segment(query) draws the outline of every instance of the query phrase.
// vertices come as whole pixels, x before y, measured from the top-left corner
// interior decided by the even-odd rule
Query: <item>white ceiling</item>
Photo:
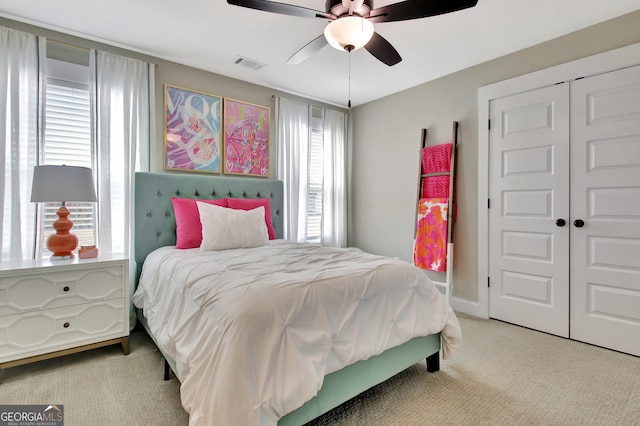
[[[640,9],[639,0],[479,0],[477,7],[449,14],[409,21],[375,24],[375,30],[397,49],[404,61],[392,67],[385,66],[363,49],[351,53],[349,78],[349,54],[334,49],[328,45],[306,61],[297,65],[286,65],[287,59],[308,42],[322,33],[326,24],[325,20],[286,16],[228,5],[225,0],[0,0],[0,16],[75,35],[291,93],[345,107],[350,97],[353,106],[360,105],[454,72],[594,24]],[[285,2],[324,11],[324,0],[281,0]],[[266,64],[259,72],[233,63],[240,56]],[[374,8],[396,2],[393,0],[378,0]]]

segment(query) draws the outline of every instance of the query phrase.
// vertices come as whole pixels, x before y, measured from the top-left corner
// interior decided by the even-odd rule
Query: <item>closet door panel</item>
[[[571,238],[570,271],[571,275],[570,338],[633,354],[640,355],[640,66],[630,68],[576,81],[571,84]],[[576,219],[582,221],[585,225],[575,224]]]
[[[569,84],[562,84],[491,101],[490,108],[490,237],[489,245],[490,253],[490,317],[566,337],[569,330],[568,252],[569,226],[555,224],[559,218],[568,223],[569,205],[568,139],[569,135]]]

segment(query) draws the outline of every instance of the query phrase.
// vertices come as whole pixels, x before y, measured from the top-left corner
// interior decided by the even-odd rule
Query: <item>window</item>
[[[88,66],[47,58],[44,94],[44,129],[41,150],[41,165],[61,165],[80,166],[92,168],[94,155],[91,127],[91,102]],[[95,245],[96,234],[95,223],[95,203],[67,202],[67,206],[71,212],[70,218],[74,224],[72,232],[79,238],[79,245]],[[46,238],[55,231],[52,224],[58,219],[56,213],[61,204],[57,203],[45,203],[43,211],[39,244],[36,249],[40,256],[47,256]]]
[[[44,248],[47,235],[53,232],[52,226],[59,203],[50,206],[30,202],[34,166],[45,164],[55,165],[64,164],[90,166],[94,174],[97,202],[84,205],[69,205],[71,220],[75,222],[73,232],[80,235],[80,245],[100,245],[101,253],[123,253],[129,256],[131,248],[132,188],[134,170],[148,170],[150,139],[155,127],[153,123],[155,99],[153,95],[154,67],[150,63],[107,52],[70,46],[20,31],[0,27],[0,41],[7,49],[0,49],[0,85],[7,89],[0,117],[0,128],[8,130],[1,136],[9,143],[3,144],[4,162],[0,166],[4,187],[0,200],[2,260],[16,260],[47,257],[51,254]]]
[[[309,148],[308,168],[307,217],[307,242],[317,243],[321,243],[322,233],[323,201],[324,151],[323,132],[321,116],[321,110],[317,108],[312,108],[311,127],[311,134]]]
[[[347,227],[347,193],[346,186],[348,123],[348,117],[345,113],[325,108],[315,107],[301,102],[279,97],[276,102],[277,170],[276,177],[283,182],[285,194],[284,227],[284,238],[295,241],[319,243],[326,246],[345,247]]]

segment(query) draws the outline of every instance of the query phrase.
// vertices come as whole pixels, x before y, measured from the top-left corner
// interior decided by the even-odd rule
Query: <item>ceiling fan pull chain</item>
[[[350,84],[351,78],[350,80],[351,70],[351,50],[349,50],[348,53],[348,97],[349,97],[348,102],[348,106],[349,110],[351,108],[350,89]]]

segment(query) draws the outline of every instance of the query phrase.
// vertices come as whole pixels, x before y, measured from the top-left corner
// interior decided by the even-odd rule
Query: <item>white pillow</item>
[[[263,206],[250,210],[237,210],[196,201],[202,226],[202,241],[200,247],[200,251],[222,250],[236,248],[247,248],[256,247],[268,244],[268,232],[265,220],[265,211]]]

